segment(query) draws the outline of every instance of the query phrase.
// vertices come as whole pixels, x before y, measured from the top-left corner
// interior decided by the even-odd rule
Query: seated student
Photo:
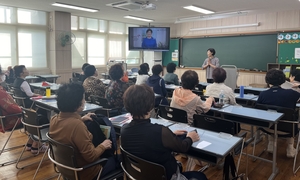
[[[105,98],[107,99],[108,103],[111,107],[118,108],[123,108],[123,100],[122,98],[123,94],[128,87],[128,86],[129,85],[122,81],[121,80],[124,74],[124,72],[122,64],[118,63],[119,64],[114,64],[114,65],[110,67],[109,74],[111,78],[111,80],[105,93]]]
[[[235,98],[235,95],[232,89],[224,84],[224,82],[226,78],[226,71],[222,68],[218,68],[218,67],[213,70],[212,75],[214,83],[207,86],[206,89],[205,95],[207,96],[211,96],[217,98],[218,98],[222,90],[225,96],[224,100],[226,104],[237,105]]]
[[[57,105],[60,113],[52,117],[50,123],[49,132],[49,136],[53,139],[61,143],[72,146],[76,150],[77,160],[78,166],[81,167],[91,163],[99,159],[102,154],[108,149],[112,148],[112,143],[109,139],[102,142],[102,143],[95,147],[92,142],[93,136],[88,130],[83,121],[92,120],[90,116],[95,114],[89,113],[82,117],[78,114],[84,109],[85,100],[84,95],[84,90],[83,86],[77,83],[72,83],[70,84],[65,84],[60,87],[57,93]],[[91,180],[96,178],[101,168],[100,164],[79,172],[80,179],[87,179]],[[115,169],[114,166],[108,165],[110,166],[104,165],[101,175],[102,176]]]
[[[138,72],[139,75],[137,77],[136,83],[134,84],[139,85],[146,84],[147,81],[149,77],[148,71],[149,73],[149,67],[148,63],[144,63],[140,65],[140,70]]]
[[[265,78],[266,82],[266,83],[270,85],[270,89],[261,92],[257,101],[258,104],[264,104],[278,106],[294,109],[296,108],[296,104],[298,100],[300,97],[300,93],[291,89],[282,89],[281,86],[285,81],[285,77],[284,73],[280,70],[274,69],[270,69],[267,73]],[[294,157],[296,152],[295,148],[294,147],[294,138],[288,138],[287,141],[288,145],[287,146],[287,157]],[[273,151],[273,137],[269,135],[269,142],[267,151],[272,153]]]
[[[16,88],[20,89],[22,92],[22,97],[28,97],[24,100],[25,104],[25,108],[30,108],[32,104],[32,102],[30,99],[30,97],[39,96],[39,94],[37,94],[33,93],[29,84],[25,79],[25,77],[29,75],[29,73],[25,66],[23,65],[16,65],[14,68],[14,72],[16,79],[14,80],[13,87]]]
[[[4,116],[13,114],[17,114],[22,112],[22,110],[16,103],[13,99],[12,96],[7,93],[5,89],[4,90],[2,86],[0,86],[0,115]],[[16,116],[13,116],[9,117],[5,118],[7,119],[3,119],[4,123],[4,127],[0,124],[0,132],[4,132],[13,128],[18,118]],[[20,120],[17,126],[22,124]],[[2,128],[4,128],[5,126],[5,129]]]
[[[292,70],[290,74],[289,81],[290,79],[290,82],[286,81],[280,86],[284,89],[292,89],[298,92],[300,92],[300,88],[297,86],[300,85],[300,69],[294,69],[296,70]]]
[[[212,97],[207,98],[205,102],[202,101],[200,97],[193,93],[192,91],[195,87],[195,86],[199,84],[198,74],[194,71],[190,70],[188,70],[184,72],[184,73],[181,77],[182,87],[178,88],[176,88],[173,92],[172,100],[170,106],[175,108],[182,109],[186,111],[188,116],[188,124],[192,125],[193,121],[193,115],[197,113],[204,113],[208,112],[211,106],[214,101],[214,98]]]
[[[3,72],[0,64],[0,83],[2,83],[6,81],[6,77],[4,72]]]
[[[184,139],[177,137],[179,135],[186,133],[186,131],[175,131],[174,133],[168,128],[161,125],[150,123],[150,113],[154,107],[154,101],[155,97],[151,88],[145,85],[134,85],[129,87],[124,94],[124,105],[127,111],[131,113],[133,119],[130,123],[123,126],[121,130],[121,146],[130,153],[145,160],[159,164],[164,166],[166,170],[167,180],[171,179],[173,175],[179,173],[179,169],[176,160],[172,154],[173,151],[178,152],[187,152],[193,143],[200,139],[198,134],[194,131],[188,132]],[[207,180],[206,176],[201,172],[191,171],[193,172],[183,172],[182,174],[188,179]]]
[[[6,73],[5,71],[6,79],[6,83],[11,84],[14,82],[15,78],[14,72],[12,66],[8,66]]]
[[[79,81],[84,82],[85,79],[87,78],[85,74],[84,73],[85,68],[91,64],[87,63],[84,63],[82,66],[82,72],[81,72],[79,77]]]
[[[175,75],[174,73],[176,69],[176,64],[174,63],[169,63],[167,66],[167,72],[168,72],[165,76],[164,74],[164,79],[167,85],[168,84],[172,84],[179,85],[178,77],[176,73]]]
[[[167,92],[165,87],[165,83],[164,79],[160,77],[161,74],[163,70],[163,68],[161,65],[157,64],[152,67],[152,71],[153,75],[149,77],[146,83],[149,86],[153,88],[154,93],[159,95],[163,97],[161,98],[156,98],[155,103],[155,107],[157,107],[160,105],[158,104],[168,105],[168,102],[166,98],[165,97],[167,96]]]
[[[106,87],[103,82],[99,79],[97,78],[98,74],[97,70],[96,70],[95,66],[91,65],[90,65],[85,68],[84,73],[86,76],[87,77],[83,83],[83,86],[85,90],[85,93],[86,99],[90,99],[90,96],[93,95],[97,96],[104,97],[105,93]]]

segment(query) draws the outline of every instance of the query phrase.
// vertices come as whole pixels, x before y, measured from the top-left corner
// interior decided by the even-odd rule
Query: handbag
[[[180,173],[180,170],[178,166],[177,165],[177,169],[176,173],[173,174],[171,178],[171,180],[188,180],[184,175]]]

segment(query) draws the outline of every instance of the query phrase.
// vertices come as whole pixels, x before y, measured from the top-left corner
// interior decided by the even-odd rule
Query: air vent
[[[134,11],[141,10],[141,6],[145,3],[141,1],[127,0],[125,1],[121,1],[108,4],[106,4],[106,6],[110,6],[114,8],[120,9],[121,10]]]

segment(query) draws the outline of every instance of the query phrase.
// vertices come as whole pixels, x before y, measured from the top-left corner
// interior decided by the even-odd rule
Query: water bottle
[[[219,95],[219,104],[224,104],[224,99],[225,97],[224,92],[222,89]]]
[[[50,87],[47,87],[46,90],[46,97],[50,97],[51,95],[51,91]]]
[[[244,96],[244,86],[240,86],[240,97],[243,98]]]

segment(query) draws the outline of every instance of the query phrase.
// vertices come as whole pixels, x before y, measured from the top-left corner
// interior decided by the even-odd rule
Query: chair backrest
[[[232,88],[232,90],[236,89],[237,84],[238,72],[237,67],[233,65],[222,65],[221,67],[225,70],[227,75],[226,75],[227,77],[224,82],[224,84],[231,88]]]
[[[124,171],[128,176],[137,180],[167,180],[166,172],[164,166],[139,158],[131,154],[125,150],[120,146],[122,157],[122,161],[121,166]]]
[[[196,90],[192,90],[193,93],[199,96],[203,96],[203,91]]]
[[[297,117],[296,112],[294,109],[283,107],[271,105],[261,104],[256,104],[255,107],[257,109],[272,111],[281,112],[279,113],[284,113],[284,116],[280,119],[286,121],[292,121],[290,122],[292,123],[286,122],[279,122],[277,126],[277,130],[289,133],[294,136],[295,135],[296,135],[299,130],[298,128],[298,124],[297,123],[295,124],[291,122],[293,122],[297,121]]]
[[[202,114],[196,114],[192,117],[194,118],[193,125],[194,126],[198,128],[204,129],[216,132],[223,132],[234,135],[235,133],[236,135],[235,129],[235,125],[233,122],[227,121],[223,119],[217,117],[209,116]]]
[[[24,92],[19,88],[12,87],[13,97],[18,105],[24,107],[26,107],[25,101],[27,97],[25,95],[24,97]]]
[[[64,178],[71,179],[78,179],[77,171],[72,170],[65,168],[59,164],[72,168],[78,168],[75,155],[75,151],[73,147],[63,144],[52,139],[48,133],[47,133],[46,137],[47,136],[50,147],[50,152],[51,158],[55,161],[52,163],[56,164],[57,170],[61,173]]]
[[[158,116],[165,119],[170,120],[177,122],[184,123],[188,123],[187,114],[187,112],[185,110],[179,109],[172,107],[164,105],[159,105],[158,110]]]
[[[103,107],[104,108],[109,108],[109,107],[107,99],[99,96],[91,95],[90,98],[92,103],[95,104],[96,104]]]
[[[38,120],[38,116],[36,112],[37,111],[35,111],[31,109],[29,109],[23,108],[24,114],[24,118],[22,120],[23,123],[26,131],[30,134],[33,135],[40,137],[40,132],[39,128],[33,126],[39,126]]]

